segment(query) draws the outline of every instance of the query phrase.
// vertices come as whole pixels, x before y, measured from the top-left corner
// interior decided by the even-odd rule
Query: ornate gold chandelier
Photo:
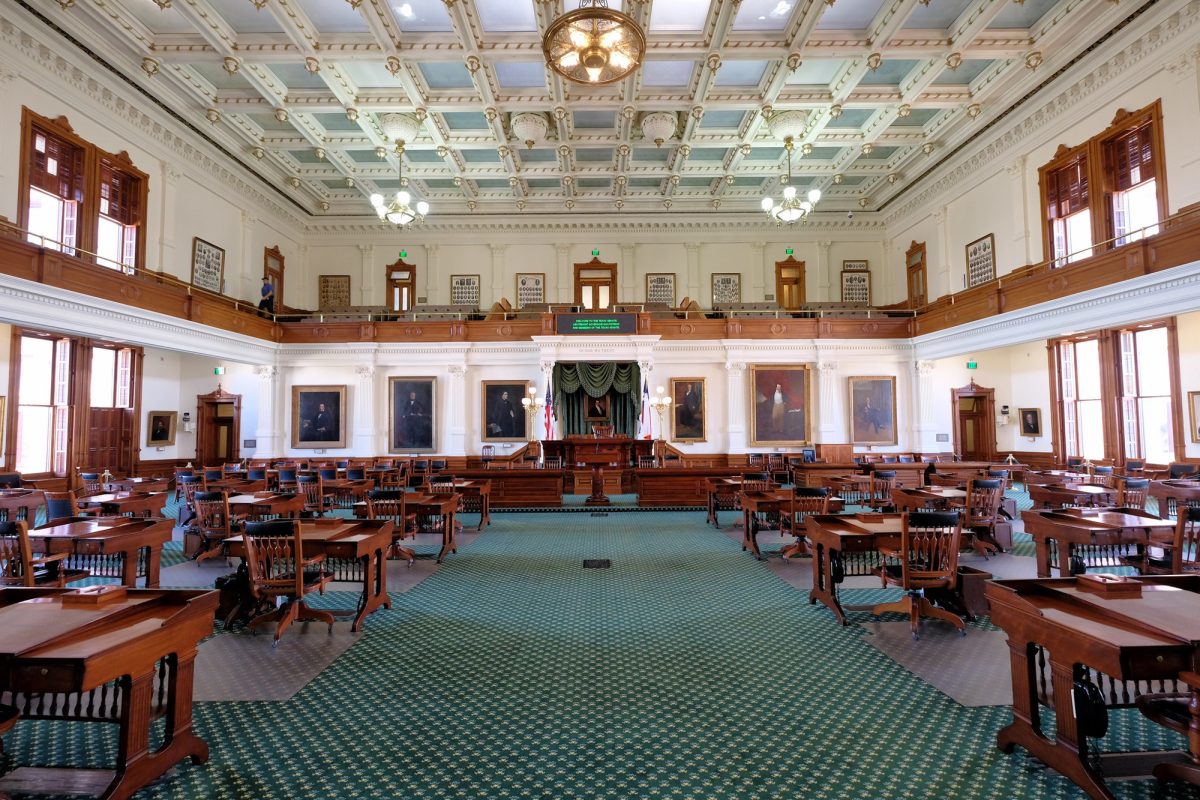
[[[637,68],[644,57],[646,44],[644,32],[632,18],[621,12],[608,8],[607,0],[581,0],[579,8],[564,14],[552,22],[543,39],[544,56],[551,69],[568,80],[586,85],[603,85],[621,80]]]

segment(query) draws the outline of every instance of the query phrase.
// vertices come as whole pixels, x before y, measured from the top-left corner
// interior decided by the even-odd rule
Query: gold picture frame
[[[853,376],[848,378],[850,443],[858,445],[884,446],[897,444],[896,403],[896,376]]]
[[[676,273],[647,273],[645,277],[646,303],[663,303],[673,309],[676,304]]]
[[[749,397],[750,421],[750,445],[758,447],[780,447],[805,445],[811,442],[811,364],[775,365],[750,365]]]
[[[389,453],[409,453],[436,452],[438,413],[436,402],[437,378],[428,376],[411,377],[407,376],[390,376],[389,381]]]
[[[1018,408],[1018,421],[1020,428],[1020,435],[1028,437],[1039,437],[1043,435],[1041,421],[1041,408]]]
[[[224,278],[225,250],[198,237],[193,237],[191,283],[195,286],[217,294],[223,294]]]
[[[671,440],[677,442],[706,442],[706,405],[707,401],[705,379],[701,377],[681,377],[670,379],[670,394],[672,398],[671,417]]]
[[[1194,443],[1200,443],[1200,391],[1188,391],[1188,403],[1190,415],[1190,440]],[[2,403],[0,403],[0,419],[2,419],[2,414],[3,408]],[[0,402],[4,399],[0,397]]]
[[[546,303],[545,294],[545,273],[515,273],[515,299],[514,308],[518,310],[528,305],[541,305]]]
[[[292,386],[292,405],[291,448],[296,449],[317,449],[344,448],[346,444],[346,403],[347,387],[343,385],[310,386]]]
[[[524,442],[528,438],[526,411],[521,399],[529,397],[528,391],[532,382],[516,380],[483,380],[481,384],[481,440],[485,442]],[[507,401],[503,396],[508,393]]]
[[[147,416],[146,447],[164,447],[176,445],[177,421],[178,411],[148,411]]]

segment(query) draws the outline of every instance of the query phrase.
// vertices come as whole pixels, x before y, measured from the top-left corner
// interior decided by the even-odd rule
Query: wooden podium
[[[603,468],[612,465],[623,467],[629,464],[630,448],[633,440],[628,437],[577,439],[570,441],[573,452],[573,463],[590,466],[592,470],[592,490],[584,504],[588,506],[606,506],[610,504],[610,500],[604,491]]]

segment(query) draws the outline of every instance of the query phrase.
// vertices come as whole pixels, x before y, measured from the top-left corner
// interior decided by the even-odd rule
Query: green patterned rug
[[[838,627],[829,611],[777,578],[723,533],[704,526],[702,513],[643,513],[595,518],[578,514],[497,514],[487,532],[448,560],[442,569],[369,620],[361,640],[288,702],[197,703],[196,729],[212,746],[207,766],[180,765],[174,775],[138,798],[668,798],[686,800],[933,798],[1083,798],[1065,778],[1038,768],[1021,752],[1007,757],[995,749],[995,732],[1011,718],[1006,707],[962,708],[864,642],[861,626]],[[6,738],[10,757],[23,764],[78,763],[101,766],[114,758],[112,732],[96,725],[22,722]],[[1180,741],[1129,712],[1118,712],[1102,749],[1179,746]],[[1186,791],[1143,781],[1111,785],[1119,798],[1188,797]],[[610,569],[582,569],[591,558],[613,560]],[[874,602],[882,593],[865,589],[850,601]]]

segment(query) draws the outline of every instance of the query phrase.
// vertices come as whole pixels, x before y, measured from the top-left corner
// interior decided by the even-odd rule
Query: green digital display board
[[[627,313],[614,313],[610,314],[556,314],[556,332],[561,335],[576,334],[632,334],[636,332],[636,315]]]

